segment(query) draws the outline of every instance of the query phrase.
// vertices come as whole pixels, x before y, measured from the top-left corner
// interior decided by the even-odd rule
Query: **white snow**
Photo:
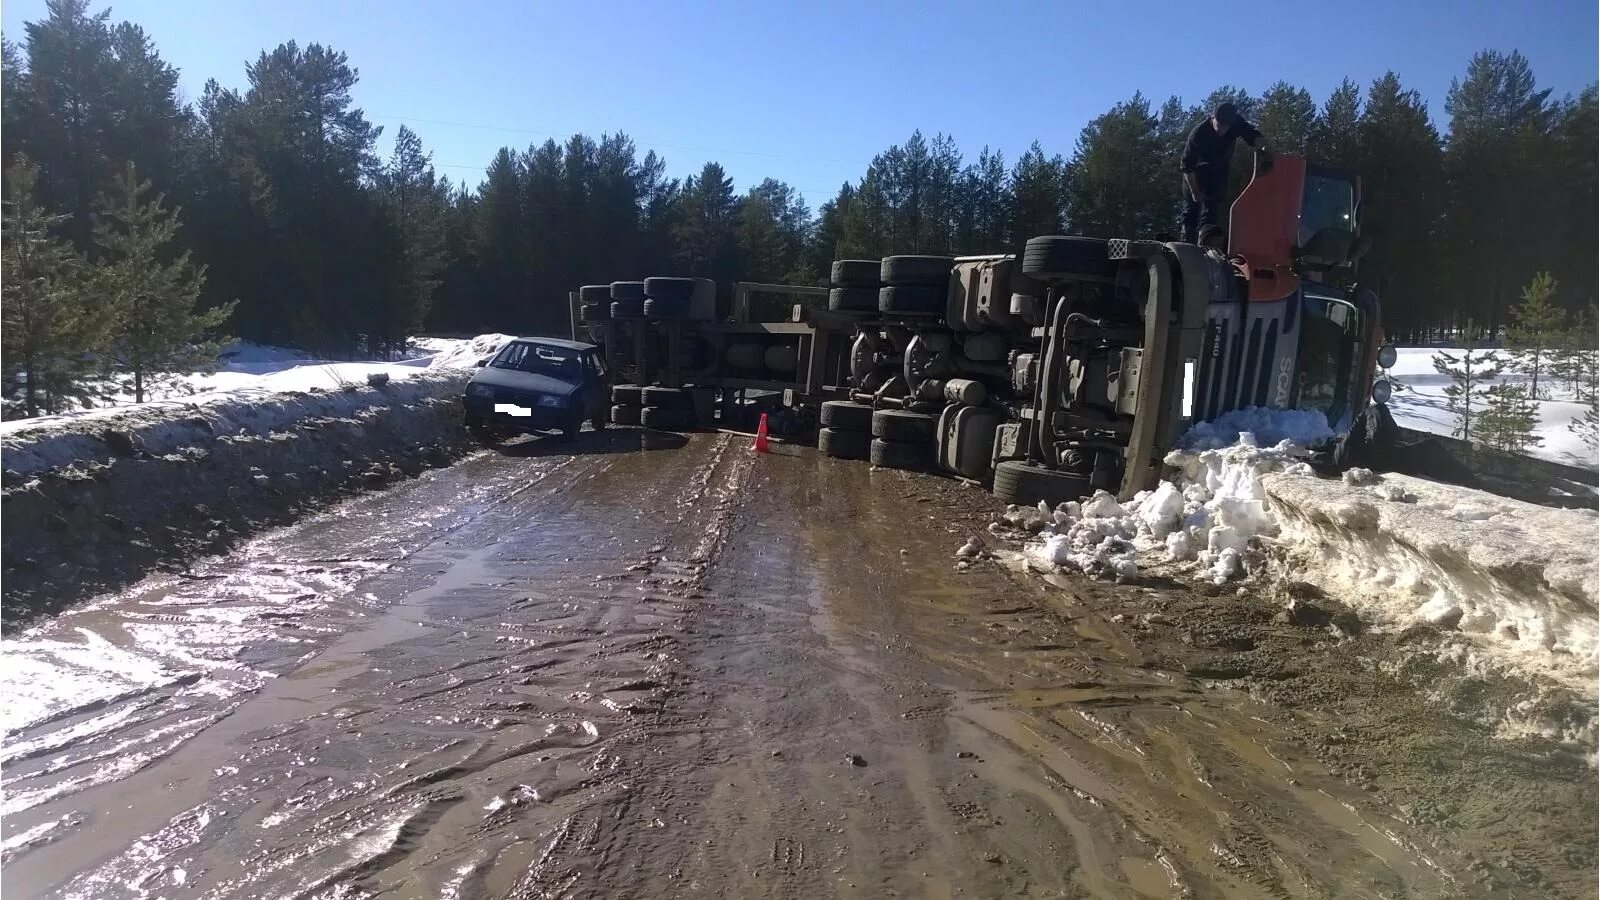
[[[1321,433],[1316,422],[1291,414],[1246,409],[1231,422],[1192,430],[1166,459],[1169,479],[1121,504],[1104,491],[1082,504],[1008,512],[1005,522],[1042,526],[1023,551],[1031,565],[1052,571],[1059,567],[1104,577],[1129,578],[1143,565],[1173,564],[1194,576],[1221,583],[1257,571],[1311,582],[1363,613],[1375,626],[1400,629],[1423,622],[1447,630],[1457,652],[1477,666],[1545,677],[1593,696],[1600,643],[1596,607],[1600,594],[1596,547],[1600,532],[1595,511],[1553,509],[1413,477],[1353,471],[1345,478],[1319,478],[1305,461],[1307,447],[1290,439],[1265,447],[1247,430],[1228,446],[1214,446],[1246,423],[1268,434],[1310,437]]]
[[[461,377],[478,360],[495,352],[513,337],[502,334],[486,334],[468,340],[434,341],[432,354],[398,362],[328,363],[306,360],[289,349],[244,345],[221,365],[231,370],[191,377],[195,383],[214,382],[225,386],[177,399],[166,399],[0,423],[0,441],[6,469],[25,475],[105,457],[108,451],[99,431],[112,427],[135,433],[142,448],[157,456],[208,440],[214,435],[248,434],[263,435],[285,430],[309,416],[350,416],[375,404],[411,403],[442,390],[441,376]],[[367,388],[367,374],[387,373],[390,383],[379,396]]]
[[[1456,426],[1455,418],[1447,411],[1444,390],[1450,383],[1450,377],[1437,373],[1431,360],[1442,348],[1398,348],[1396,365],[1389,371],[1398,385],[1388,405],[1398,424],[1421,431],[1449,435]],[[1527,450],[1529,455],[1567,464],[1596,466],[1597,454],[1567,427],[1582,416],[1586,405],[1572,400],[1564,385],[1552,379],[1549,385],[1552,399],[1538,401],[1539,419],[1534,432],[1543,442]],[[1530,379],[1525,375],[1509,373],[1496,380],[1500,383],[1526,384]],[[1541,377],[1541,393],[1546,389],[1546,381]],[[1498,350],[1502,358],[1513,354]]]

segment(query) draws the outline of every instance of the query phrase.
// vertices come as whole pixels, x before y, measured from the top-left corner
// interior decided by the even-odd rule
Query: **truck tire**
[[[642,389],[639,385],[623,384],[613,386],[611,393],[612,404],[634,406],[643,406]]]
[[[643,281],[617,281],[610,284],[610,298],[614,301],[641,301],[645,298]]]
[[[643,281],[643,295],[650,299],[672,301],[680,301],[686,308],[695,288],[695,279],[675,277],[649,277]]]
[[[840,431],[851,431],[866,434],[870,433],[874,411],[871,406],[850,401],[826,401],[821,405],[819,417],[821,425]]]
[[[879,308],[879,288],[875,287],[837,287],[830,290],[828,308],[834,311],[875,313]]]
[[[694,423],[692,412],[684,409],[645,406],[641,408],[640,417],[640,422],[644,427],[662,430],[677,431],[686,430],[692,427]]]
[[[880,278],[881,263],[877,260],[834,260],[831,267],[830,282],[832,286],[842,288],[877,288],[881,285]]]
[[[641,389],[641,399],[644,406],[662,409],[687,412],[693,410],[693,396],[685,389],[654,386],[646,386]]]
[[[870,442],[869,459],[874,466],[912,471],[928,471],[932,469],[935,455],[933,445],[928,443],[909,443],[875,438]]]
[[[879,277],[884,285],[947,285],[955,261],[952,257],[920,255],[898,255],[881,259]]]
[[[997,464],[994,471],[993,493],[996,498],[1008,504],[1034,505],[1041,501],[1053,507],[1060,503],[1079,499],[1094,494],[1089,476],[1059,472],[1026,461],[1006,460]]]
[[[884,313],[921,315],[937,315],[944,312],[947,301],[948,287],[941,285],[895,285],[881,288],[878,293],[878,310]]]
[[[620,425],[641,425],[641,407],[634,405],[617,404],[611,407],[611,422]]]
[[[612,318],[638,318],[644,316],[643,301],[637,300],[621,300],[611,303],[610,310]]]
[[[866,432],[843,430],[823,427],[818,431],[818,448],[822,454],[831,458],[860,460],[869,458],[872,439]]]
[[[936,438],[938,420],[936,416],[901,410],[877,410],[872,415],[870,432],[873,437],[895,442],[933,445]]]
[[[608,305],[613,299],[610,285],[587,285],[579,288],[580,303],[586,305],[604,304]]]
[[[678,319],[686,317],[689,311],[689,300],[685,298],[658,298],[652,297],[644,301],[642,305],[642,313],[648,319]]]
[[[584,303],[580,309],[580,320],[586,323],[593,323],[609,321],[611,317],[610,311],[611,303]]]
[[[1022,273],[1039,281],[1049,282],[1076,279],[1111,279],[1115,273],[1115,264],[1108,258],[1107,240],[1074,236],[1038,236],[1028,240],[1023,251]]]

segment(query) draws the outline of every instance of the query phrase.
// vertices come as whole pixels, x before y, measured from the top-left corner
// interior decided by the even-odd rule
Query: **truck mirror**
[[[1384,369],[1388,369],[1393,367],[1397,361],[1397,352],[1395,347],[1391,344],[1384,344],[1378,352],[1376,361],[1379,367]]]

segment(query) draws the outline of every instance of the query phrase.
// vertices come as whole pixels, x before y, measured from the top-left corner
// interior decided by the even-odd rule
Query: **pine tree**
[[[1566,314],[1552,301],[1557,284],[1548,272],[1539,272],[1522,291],[1520,304],[1511,311],[1512,321],[1506,335],[1509,347],[1522,352],[1512,360],[1512,366],[1518,371],[1530,376],[1529,396],[1534,400],[1545,399],[1549,390],[1541,390],[1540,377],[1545,373],[1547,389],[1552,351],[1559,342],[1566,325]]]
[[[132,375],[135,402],[143,403],[150,388],[169,375],[213,369],[221,343],[212,333],[229,318],[235,304],[209,309],[197,308],[206,273],[191,262],[189,251],[182,251],[171,264],[160,258],[180,231],[176,213],[163,208],[161,195],[145,201],[153,186],[139,177],[130,162],[116,182],[116,193],[99,197],[95,219],[96,241],[105,260],[92,277],[93,288],[114,323],[106,349],[107,361]]]
[[[1472,346],[1473,323],[1468,321],[1465,333],[1467,337],[1465,350],[1457,354],[1441,351],[1435,354],[1432,361],[1436,372],[1451,377],[1451,384],[1445,387],[1447,411],[1458,419],[1451,433],[1465,440],[1472,440],[1478,438],[1478,425],[1475,419],[1475,403],[1478,410],[1482,409],[1487,385],[1501,375],[1500,360],[1493,351],[1478,351]]]
[[[1305,156],[1307,142],[1316,121],[1317,108],[1309,92],[1280,80],[1269,87],[1260,99],[1257,126],[1274,148],[1281,152],[1299,156]]]
[[[1072,161],[1067,217],[1074,232],[1102,237],[1149,237],[1171,222],[1168,186],[1172,161],[1163,157],[1159,129],[1160,121],[1142,94],[1136,93],[1130,100],[1117,104],[1112,110],[1088,123],[1080,133]]]
[[[1311,129],[1306,148],[1306,158],[1315,163],[1347,171],[1354,171],[1359,162],[1358,153],[1359,142],[1358,129],[1361,112],[1361,92],[1355,82],[1346,77],[1324,103]]]
[[[1600,392],[1591,390],[1582,416],[1570,422],[1568,426],[1569,431],[1578,436],[1582,443],[1593,453],[1600,445]]]
[[[432,303],[440,270],[443,266],[444,212],[449,197],[435,175],[430,154],[424,151],[420,138],[403,124],[397,131],[392,158],[375,183],[402,249],[398,257],[389,261],[398,293],[379,324],[383,331],[387,350],[399,349],[412,331],[422,324]]]
[[[1517,384],[1496,384],[1484,390],[1483,403],[1476,425],[1477,438],[1492,447],[1511,453],[1522,453],[1528,448],[1542,443],[1542,439],[1534,434],[1534,428],[1538,422],[1539,404],[1530,397],[1527,387]]]
[[[3,321],[0,325],[0,348],[8,383],[22,383],[22,414],[29,416],[65,410],[67,400],[85,398],[83,380],[92,366],[92,354],[101,349],[112,318],[105,307],[91,308],[85,277],[85,263],[68,242],[50,233],[67,221],[67,216],[50,214],[37,203],[34,193],[40,170],[24,156],[4,172],[3,238],[0,242],[0,268],[3,272]]]
[[[1008,183],[1013,213],[1009,242],[1013,250],[1019,251],[1030,237],[1062,233],[1070,181],[1066,165],[1060,156],[1046,157],[1040,144],[1036,140],[1012,167]]]

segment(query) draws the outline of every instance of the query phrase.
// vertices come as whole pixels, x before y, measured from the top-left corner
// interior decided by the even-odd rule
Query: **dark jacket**
[[[1221,135],[1213,128],[1212,119],[1208,118],[1192,130],[1187,140],[1181,162],[1181,171],[1185,173],[1195,172],[1205,181],[1225,177],[1234,142],[1238,138],[1255,147],[1261,136],[1257,128],[1242,118],[1236,119]]]

